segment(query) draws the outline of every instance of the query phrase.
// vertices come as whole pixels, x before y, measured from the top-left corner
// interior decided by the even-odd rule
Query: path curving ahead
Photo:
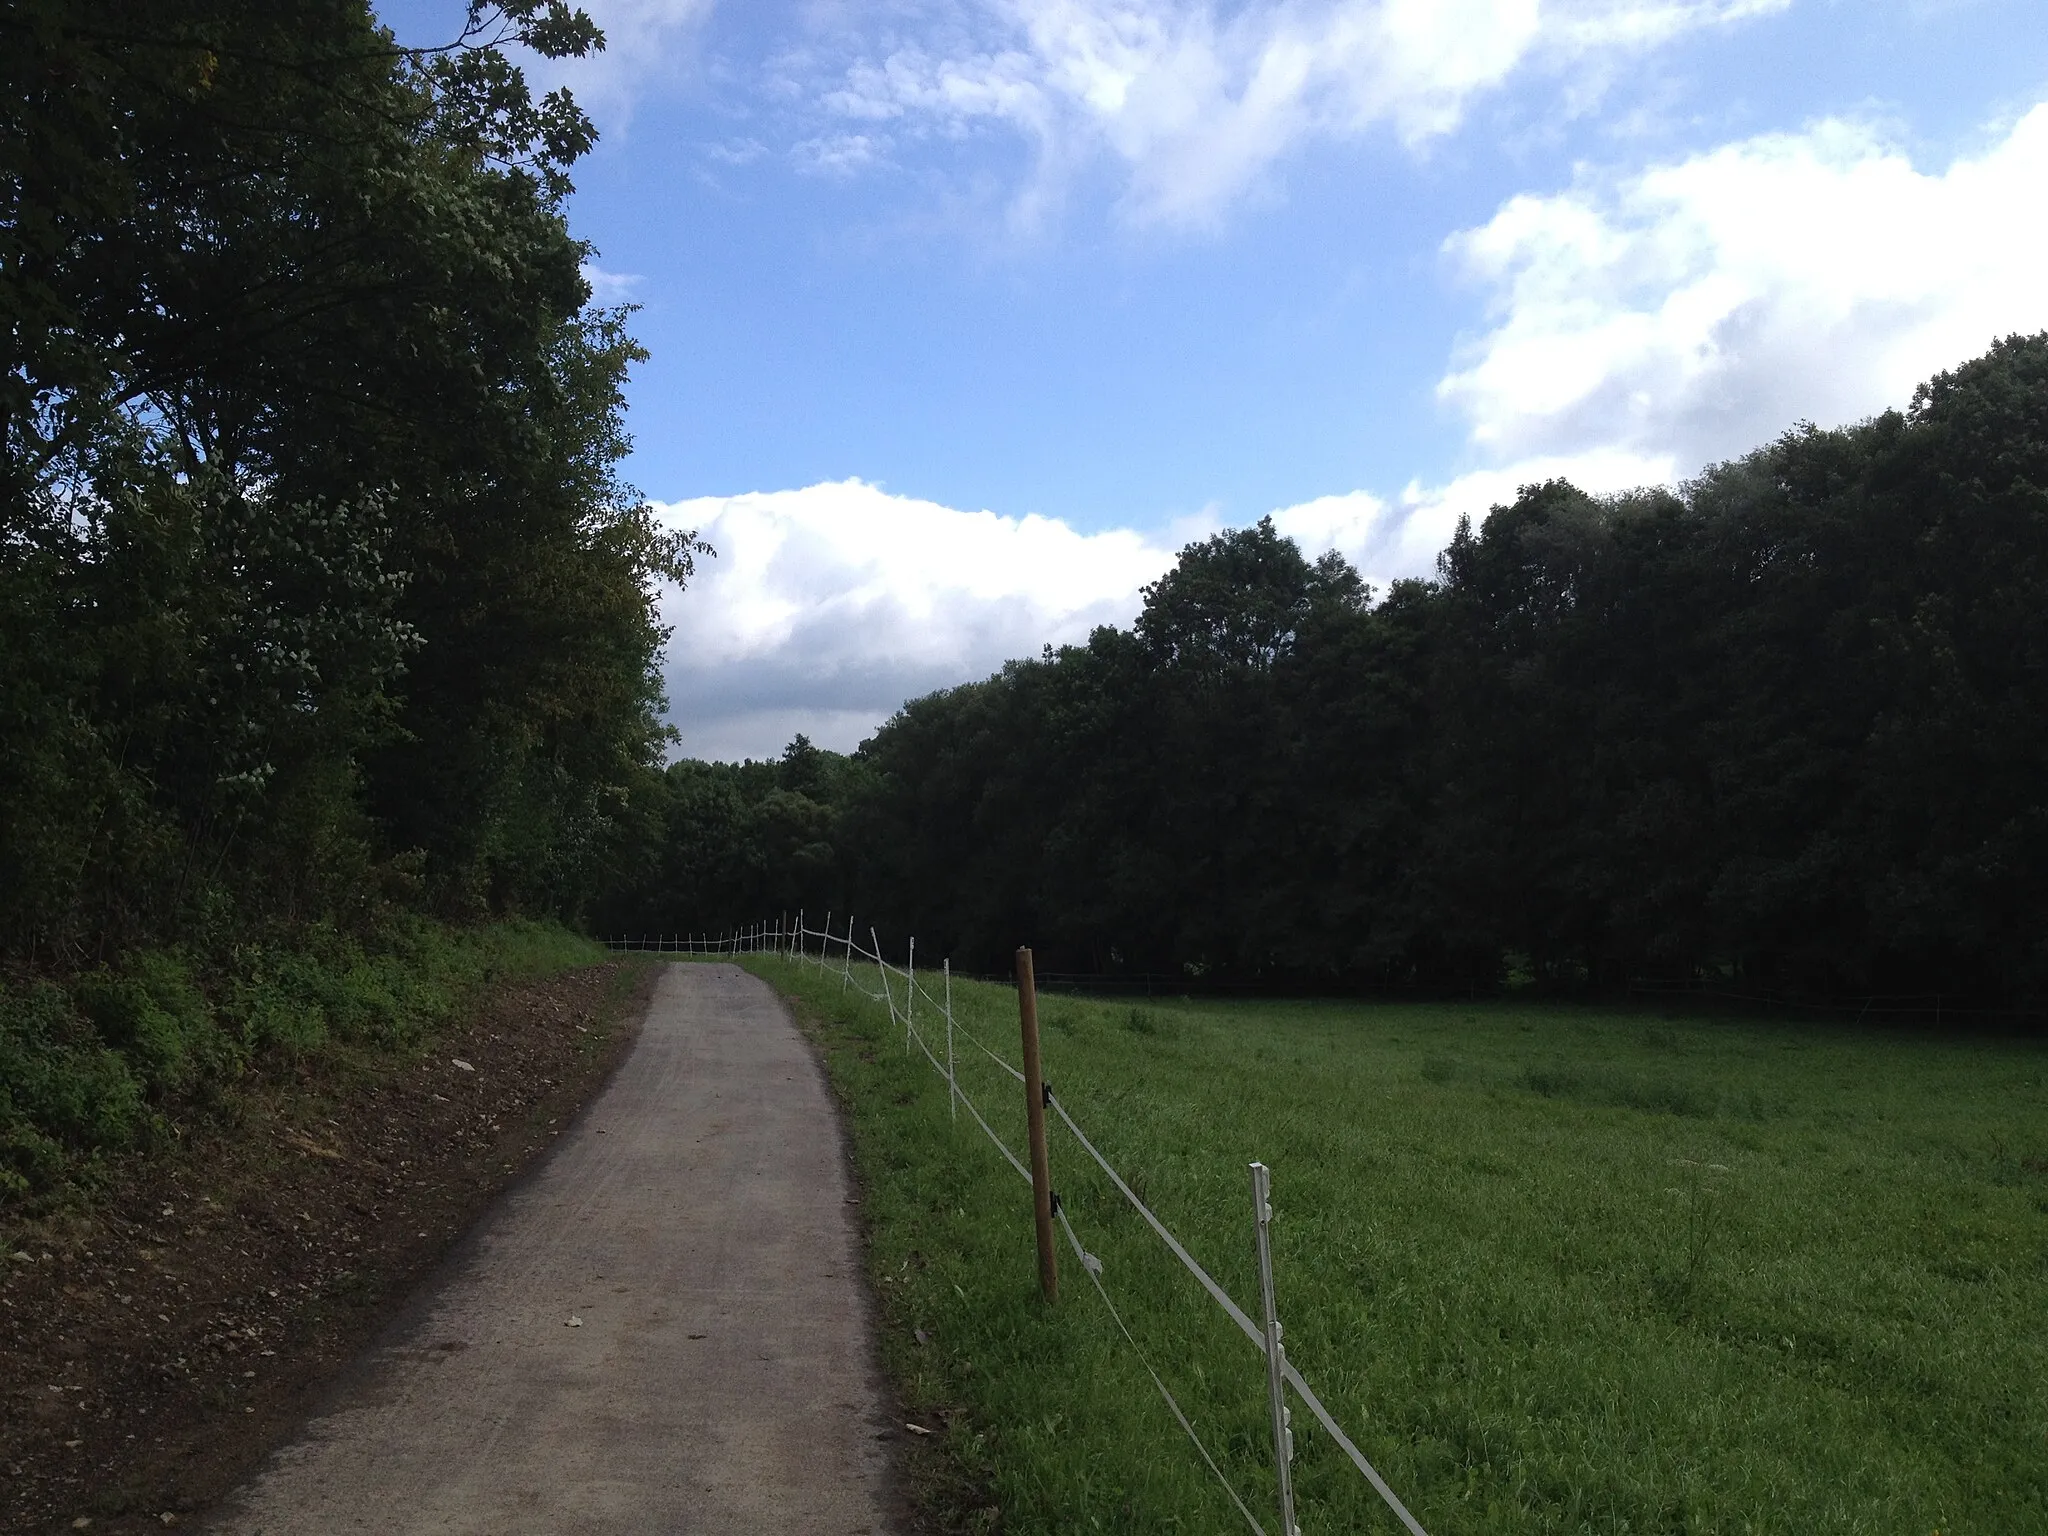
[[[878,1536],[901,1529],[881,1391],[835,1107],[813,1058],[771,988],[732,965],[690,963],[667,969],[629,1058],[534,1174],[486,1216],[451,1265],[361,1362],[322,1414],[216,1513],[210,1529],[241,1536],[308,1536],[361,1531],[509,1536],[775,1532]]]

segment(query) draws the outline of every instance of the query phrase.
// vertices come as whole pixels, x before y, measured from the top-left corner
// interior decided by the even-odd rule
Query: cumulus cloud
[[[1275,529],[1295,540],[1311,556],[1334,549],[1356,567],[1380,596],[1394,579],[1432,575],[1437,556],[1449,542],[1462,516],[1479,522],[1492,507],[1512,501],[1522,486],[1562,477],[1595,494],[1669,482],[1679,477],[1673,457],[1606,449],[1567,455],[1538,455],[1502,467],[1473,470],[1436,486],[1413,480],[1396,496],[1385,497],[1363,490],[1324,496],[1273,511]]]
[[[666,685],[683,755],[722,760],[774,757],[799,732],[838,750],[851,750],[910,698],[991,674],[1006,661],[1083,639],[1099,624],[1127,625],[1138,615],[1142,588],[1169,568],[1181,547],[1222,527],[1212,509],[1151,532],[1125,528],[1083,534],[1058,519],[955,509],[852,479],[785,491],[693,499],[659,506],[669,526],[696,529],[717,548],[686,595],[668,597]],[[1511,472],[1490,470],[1432,490],[1413,485],[1392,499],[1357,491],[1274,510],[1275,525],[1311,554],[1340,551],[1381,591],[1395,577],[1429,574],[1460,513],[1479,514],[1517,489]],[[1608,489],[1662,477],[1660,465],[1612,458],[1535,463],[1526,479],[1568,472],[1591,489]]]
[[[888,49],[864,51],[816,99],[823,108],[874,133],[962,135],[997,124],[1025,135],[1038,148],[1038,173],[1014,206],[1026,218],[1048,205],[1073,167],[1106,152],[1126,171],[1125,211],[1138,222],[1199,223],[1212,220],[1290,149],[1311,138],[1351,136],[1381,127],[1413,146],[1456,129],[1473,99],[1529,66],[1561,71],[1660,45],[1688,31],[1727,25],[1788,6],[1787,0],[1263,0],[1223,10],[1206,0],[986,0],[943,8],[944,23],[895,34]]]
[[[1453,237],[1450,254],[1490,292],[1491,327],[1468,343],[1438,389],[1441,397],[1467,415],[1474,448],[1495,461],[1595,453],[1667,460],[1682,474],[1766,440],[1799,418],[1839,424],[1906,401],[1915,382],[1984,350],[1997,335],[2048,328],[2048,291],[2040,256],[2048,246],[2048,104],[2027,113],[1981,152],[1926,171],[1872,127],[1830,119],[1801,132],[1764,135],[1623,178],[1592,178],[1560,195],[1514,197],[1484,226]]]
[[[1140,588],[1172,564],[1172,547],[1128,528],[1084,535],[1058,519],[955,510],[853,479],[785,491],[693,499],[660,507],[671,526],[695,528],[717,548],[687,595],[670,599],[667,689],[685,755],[721,758],[773,756],[799,729],[826,746],[850,750],[908,698],[993,672],[1006,660],[1082,639],[1100,623],[1126,623],[1138,612]]]

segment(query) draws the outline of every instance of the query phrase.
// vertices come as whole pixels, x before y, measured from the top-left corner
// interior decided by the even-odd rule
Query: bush
[[[0,1200],[43,1191],[58,1180],[72,1157],[105,1147],[133,1145],[151,1124],[142,1081],[124,1055],[101,1042],[64,989],[47,981],[0,986]]]
[[[121,1052],[153,1096],[184,1095],[202,1081],[219,1081],[237,1076],[246,1055],[220,1028],[213,1010],[183,958],[174,952],[145,951],[129,956],[120,973],[100,972],[81,979],[74,987],[74,998],[104,1044]]]
[[[599,947],[556,926],[522,920],[463,930],[406,918],[365,943],[324,930],[309,931],[295,947],[243,945],[214,974],[203,973],[176,951],[143,951],[63,984],[49,980],[0,982],[0,1205],[45,1195],[94,1159],[142,1147],[171,1115],[225,1096],[250,1072],[276,1066],[303,1067],[340,1047],[386,1054],[419,1045],[482,985],[549,973],[602,958]]]

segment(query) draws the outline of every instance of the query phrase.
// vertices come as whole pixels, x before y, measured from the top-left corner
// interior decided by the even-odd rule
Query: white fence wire
[[[958,1082],[953,1066],[953,1039],[957,1033],[1020,1084],[1026,1075],[957,1020],[952,1009],[949,964],[944,997],[923,991],[946,1025],[946,1060],[942,1062],[913,1022],[913,1002],[920,988],[915,976],[915,940],[910,941],[908,968],[896,968],[882,956],[880,942],[871,927],[870,948],[859,945],[850,916],[844,933],[832,932],[829,914],[825,930],[807,928],[800,912],[794,925],[786,918],[717,936],[682,934],[607,941],[610,949],[713,956],[771,953],[831,969],[831,949],[839,947],[842,988],[854,990],[888,1009],[892,1027],[900,1020],[905,1030],[905,1053],[916,1047],[948,1086],[950,1103],[962,1105],[1017,1174],[1029,1185],[1031,1172],[994,1129]],[[1128,1184],[1048,1087],[1044,1101],[1112,1184],[1263,1357],[1268,1347],[1264,1331],[1228,1294]],[[1251,1530],[1265,1536],[1265,1530],[1217,1464],[1192,1423],[1125,1324],[1102,1282],[1103,1262],[1080,1242],[1062,1205],[1055,1203],[1055,1214],[1075,1254],[1117,1328],[1151,1378],[1175,1419]],[[1428,1534],[1289,1360],[1282,1363],[1285,1380],[1411,1536]],[[856,961],[876,966],[876,991],[854,969]],[[891,975],[903,982],[900,1013]]]

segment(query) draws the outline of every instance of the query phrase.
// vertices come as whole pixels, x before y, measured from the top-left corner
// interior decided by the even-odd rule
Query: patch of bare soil
[[[205,1131],[171,1152],[127,1165],[92,1205],[0,1239],[0,1532],[139,1532],[183,1525],[234,1487],[296,1429],[325,1386],[476,1217],[571,1120],[625,1054],[659,968],[623,960],[495,989],[421,1053],[253,1091],[239,1103],[239,1125]]]

